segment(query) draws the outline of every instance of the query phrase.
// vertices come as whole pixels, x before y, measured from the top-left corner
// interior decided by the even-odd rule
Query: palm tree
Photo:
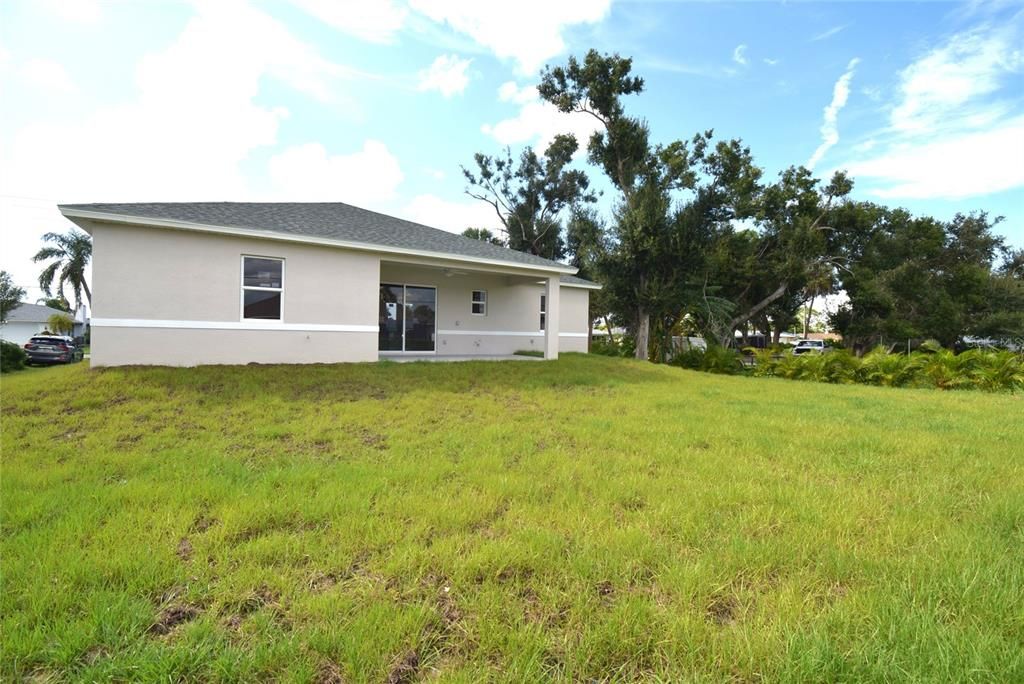
[[[64,234],[49,232],[42,236],[43,242],[51,244],[42,248],[33,258],[34,262],[53,260],[42,272],[39,277],[40,286],[47,296],[52,296],[52,289],[55,278],[58,284],[57,291],[60,297],[66,300],[65,287],[70,287],[76,304],[76,311],[80,308],[82,301],[82,291],[91,307],[91,293],[85,275],[86,268],[91,258],[92,246],[90,235],[76,229],[72,229]]]

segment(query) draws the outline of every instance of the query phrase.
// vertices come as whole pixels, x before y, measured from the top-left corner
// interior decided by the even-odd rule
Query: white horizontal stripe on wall
[[[316,324],[246,321],[236,322],[202,321],[150,319],[134,319],[92,318],[90,322],[93,327],[184,329],[252,330],[302,331],[309,332],[350,332],[379,333],[379,327],[375,325]]]
[[[438,335],[455,335],[478,336],[512,336],[535,337],[542,337],[545,335],[544,331],[530,332],[494,331],[453,330],[438,330]],[[558,334],[561,337],[580,337],[584,338],[589,337],[589,333],[581,333],[563,332]]]
[[[460,335],[483,336],[516,336],[539,337],[545,336],[543,331],[529,332],[493,331],[452,330],[439,330],[437,334],[446,335]]]

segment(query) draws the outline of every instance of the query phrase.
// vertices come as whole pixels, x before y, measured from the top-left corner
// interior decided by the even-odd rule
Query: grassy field
[[[2,678],[38,680],[367,681],[705,680],[758,681],[1024,681],[1024,396],[843,386],[718,376],[615,359],[569,355],[557,362],[90,370],[87,364],[13,374],[2,379],[2,595]]]

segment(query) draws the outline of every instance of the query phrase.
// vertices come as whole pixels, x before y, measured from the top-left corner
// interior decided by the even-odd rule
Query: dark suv
[[[41,335],[33,337],[23,346],[28,357],[27,364],[40,364],[71,363],[82,360],[84,353],[81,347],[75,346],[70,337]]]

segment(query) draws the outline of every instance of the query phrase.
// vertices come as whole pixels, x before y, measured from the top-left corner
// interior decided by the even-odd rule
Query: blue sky
[[[1000,230],[1016,246],[1024,246],[1024,11],[1022,3],[812,3],[610,2],[606,0],[526,1],[498,4],[462,0],[353,2],[212,0],[196,2],[103,0],[10,0],[0,3],[0,220],[4,245],[0,266],[31,287],[38,270],[29,260],[43,231],[68,227],[52,206],[58,201],[335,200],[365,206],[452,230],[495,223],[488,207],[465,196],[459,166],[470,162],[474,152],[539,145],[563,130],[586,136],[593,127],[587,117],[563,115],[537,100],[534,90],[540,68],[591,48],[630,55],[648,90],[628,103],[629,110],[648,119],[656,139],[667,142],[712,127],[720,137],[742,137],[770,178],[790,164],[812,164],[821,176],[847,168],[856,180],[855,196],[946,218],[958,211],[982,209],[1008,217]]]

